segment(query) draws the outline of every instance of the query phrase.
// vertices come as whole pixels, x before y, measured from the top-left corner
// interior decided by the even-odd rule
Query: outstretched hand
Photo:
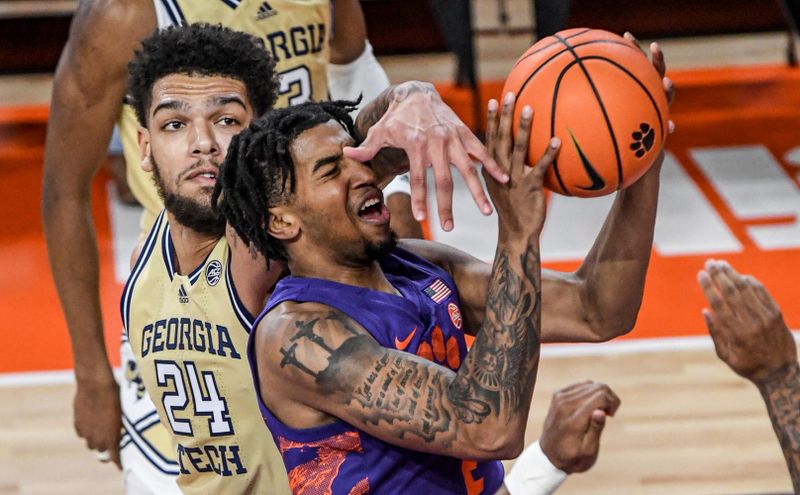
[[[543,226],[546,212],[546,198],[543,185],[545,174],[555,159],[560,146],[560,139],[553,136],[546,151],[534,167],[527,166],[527,160],[533,110],[527,105],[522,109],[518,131],[512,143],[512,125],[514,110],[514,94],[508,93],[504,98],[502,111],[498,119],[498,102],[493,99],[488,103],[487,148],[500,167],[511,179],[505,183],[497,182],[484,171],[484,176],[489,192],[498,214],[501,239],[508,234],[524,235],[529,234],[539,235]]]
[[[703,309],[703,315],[713,341],[717,355],[739,375],[757,384],[772,372],[797,361],[796,345],[776,303],[761,283],[751,276],[741,276],[725,261],[708,260],[698,275],[698,280],[711,309]]]
[[[483,163],[483,170],[487,172],[497,181],[506,182],[508,178],[480,141],[459,118],[452,109],[445,104],[433,85],[412,81],[394,87],[392,100],[383,116],[370,128],[364,141],[357,147],[348,147],[344,149],[345,156],[363,162],[372,160],[384,148],[402,149],[407,154],[411,186],[411,206],[416,220],[424,220],[427,216],[427,198],[426,175],[428,167],[433,167],[439,220],[443,230],[450,231],[454,226],[452,210],[453,181],[450,168],[451,163],[459,170],[481,212],[487,216],[493,212],[478,175],[476,162]]]

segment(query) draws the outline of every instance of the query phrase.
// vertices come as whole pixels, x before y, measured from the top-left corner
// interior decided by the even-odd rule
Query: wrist
[[[107,360],[103,363],[95,363],[88,365],[75,365],[75,375],[76,381],[79,386],[90,387],[94,387],[110,385],[116,385],[116,381],[114,377],[113,371]]]
[[[557,468],[546,455],[537,441],[526,448],[517,460],[505,478],[504,483],[510,494],[514,495],[534,493],[541,494],[551,494],[557,490],[567,477],[567,473]]]
[[[758,388],[763,393],[768,392],[769,390],[780,387],[787,384],[797,383],[800,379],[800,366],[796,360],[794,360],[783,365],[778,368],[766,371],[750,379]]]

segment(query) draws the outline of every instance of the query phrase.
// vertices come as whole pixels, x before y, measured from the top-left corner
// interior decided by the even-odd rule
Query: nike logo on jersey
[[[589,178],[592,182],[590,186],[586,187],[582,186],[576,186],[582,189],[592,191],[604,189],[605,185],[605,181],[597,172],[586,155],[585,155],[570,129],[569,133],[572,141],[578,153],[584,168]]]
[[[404,351],[408,346],[414,335],[416,331],[416,326],[403,340],[399,340],[396,336],[395,339],[395,345],[398,350]]]

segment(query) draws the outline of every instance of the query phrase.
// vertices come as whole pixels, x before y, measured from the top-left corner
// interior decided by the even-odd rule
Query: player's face
[[[221,163],[224,159],[231,139],[250,123],[253,113],[244,83],[228,77],[173,74],[161,78],[154,84],[148,118],[148,127],[140,132],[140,148],[144,170],[151,171],[167,208],[179,222],[198,231],[220,234],[225,221],[212,211],[210,200]]]
[[[368,165],[343,157],[342,147],[354,145],[353,138],[334,120],[301,133],[293,142],[290,149],[296,172],[296,192],[293,207],[301,223],[301,230],[306,237],[306,242],[325,247],[327,251],[344,263],[366,263],[393,246],[395,237],[389,226],[390,214],[383,201],[383,195],[377,184],[375,175]]]

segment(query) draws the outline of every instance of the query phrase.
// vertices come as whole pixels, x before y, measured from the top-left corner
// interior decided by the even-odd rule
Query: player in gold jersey
[[[142,168],[152,173],[166,208],[134,257],[135,262],[122,299],[123,323],[145,387],[173,440],[179,484],[183,493],[282,493],[288,489],[281,462],[260,417],[248,364],[242,357],[253,314],[259,310],[281,270],[266,271],[263,259],[252,259],[247,248],[223,237],[225,221],[210,210],[210,200],[219,164],[224,158],[229,140],[255,116],[273,104],[279,85],[263,75],[272,72],[270,59],[253,37],[210,25],[192,25],[165,30],[145,40],[131,66],[130,91],[140,124],[139,145]],[[406,120],[413,114],[423,134],[440,125],[448,148],[475,157],[486,151],[476,138],[463,142],[457,130],[461,124],[428,84],[406,83],[384,92],[382,101],[363,110],[371,117],[363,132],[382,117],[388,121]]]

